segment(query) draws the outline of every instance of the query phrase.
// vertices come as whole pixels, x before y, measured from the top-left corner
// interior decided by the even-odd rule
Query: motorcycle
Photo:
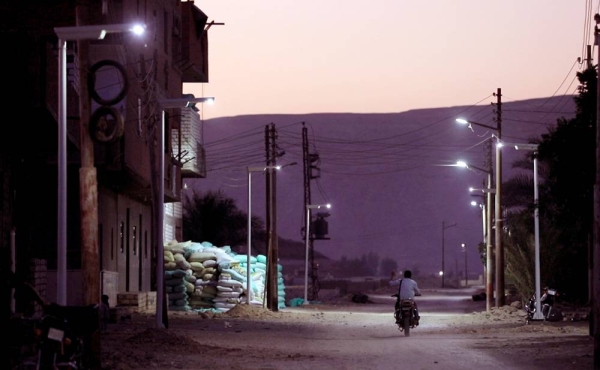
[[[397,298],[395,306],[395,310],[394,315],[399,330],[404,333],[405,336],[410,336],[410,330],[415,328],[419,324],[415,317],[415,312],[416,308],[415,303],[412,299],[407,299],[403,300],[399,299],[398,294],[394,294],[391,296]]]
[[[91,342],[93,333],[99,329],[98,307],[94,305],[82,306],[63,306],[56,304],[50,304],[43,307],[43,315],[36,331],[38,339],[38,349],[36,370],[56,369],[84,369],[89,368],[89,361],[91,350]]]
[[[555,289],[550,289],[546,288],[540,298],[541,310],[541,316],[544,321],[561,321],[563,317],[562,312],[554,306],[557,299],[560,295]],[[534,294],[529,300],[525,308],[527,315],[527,322],[537,320],[534,318],[536,315],[536,298]]]
[[[43,308],[41,318],[31,318],[27,320],[15,320],[10,322],[16,325],[26,325],[33,330],[33,334],[16,340],[16,351],[13,362],[11,357],[11,364],[15,368],[29,368],[33,367],[37,370],[76,369],[82,369],[89,368],[93,360],[97,362],[98,358],[93,358],[92,341],[99,329],[99,305],[75,306],[64,306],[54,303],[48,303],[35,288],[16,275],[11,271],[7,271],[5,278],[9,286],[15,289],[15,300],[25,302],[34,302]]]

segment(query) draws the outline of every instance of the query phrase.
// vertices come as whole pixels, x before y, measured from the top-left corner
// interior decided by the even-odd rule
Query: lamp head
[[[514,146],[516,150],[522,150],[533,151],[537,151],[538,149],[538,145],[536,144],[515,144]]]
[[[145,30],[145,25],[137,24],[107,24],[105,25],[89,25],[81,26],[59,27],[55,27],[54,30],[56,34],[60,39],[69,41],[86,40],[92,40],[96,39],[100,40],[104,39],[107,34],[112,33],[122,33],[131,32],[137,35],[143,34]]]

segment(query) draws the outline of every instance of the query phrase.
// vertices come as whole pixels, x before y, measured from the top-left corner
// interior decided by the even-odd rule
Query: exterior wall
[[[183,221],[182,218],[182,211],[183,209],[181,201],[172,203],[165,204],[165,213],[164,220],[165,224],[164,231],[164,239],[165,244],[173,240],[183,241],[182,228]]]
[[[206,171],[204,162],[205,156],[202,150],[202,123],[199,113],[190,108],[181,110],[181,126],[180,135],[182,136],[181,145],[179,145],[179,135],[173,135],[173,147],[176,152],[186,152],[182,159],[183,165],[182,170],[186,173],[192,173],[205,176]]]
[[[160,126],[160,109],[156,101],[161,98],[178,98],[182,96],[181,11],[181,1],[150,1],[123,0],[107,2],[107,13],[102,12],[102,2],[89,2],[90,24],[123,23],[139,20],[146,22],[147,35],[140,41],[129,35],[108,35],[105,40],[89,40],[89,66],[106,59],[119,62],[125,69],[129,88],[125,98],[113,106],[123,115],[124,131],[122,138],[111,144],[95,143],[95,164],[98,171],[98,226],[101,292],[109,295],[111,303],[117,303],[117,294],[153,290],[155,253],[152,230],[152,167],[158,163],[156,131]],[[12,145],[22,146],[27,139],[27,155],[36,159],[43,158],[34,170],[20,152],[17,158],[4,149],[0,158],[0,169],[3,174],[0,220],[0,248],[5,256],[9,256],[10,232],[14,225],[22,237],[17,238],[17,257],[22,270],[29,272],[29,262],[34,256],[45,263],[45,278],[33,277],[50,301],[56,301],[56,226],[56,184],[51,178],[57,171],[56,156],[58,64],[54,27],[76,26],[75,3],[66,0],[47,3],[0,5],[3,14],[11,14],[0,27],[0,39],[18,40],[8,46],[14,52],[10,65],[23,67],[9,69],[15,76],[8,79],[7,88],[19,99],[5,100],[4,108],[17,108],[19,121],[13,119],[5,140]],[[68,118],[68,258],[67,304],[82,304],[83,290],[79,265],[81,250],[78,189],[80,116],[87,113],[91,114],[101,106],[92,100],[89,112],[79,112],[79,93],[86,87],[78,81],[77,48],[73,42],[68,42],[67,114]],[[172,204],[168,219],[171,235],[179,240],[181,236],[180,206]],[[51,182],[33,197],[25,186],[33,178]],[[101,77],[104,86],[123,86],[119,76],[115,74]],[[165,163],[171,163],[172,141],[170,128],[166,137]],[[26,128],[16,129],[24,111],[28,113],[35,111],[36,115],[30,114]],[[12,197],[17,190],[25,195],[18,204],[12,204]],[[17,185],[11,185],[11,171],[22,178]],[[36,143],[23,133],[39,133]],[[178,123],[173,121],[175,131],[179,130]],[[7,265],[11,258],[4,258]],[[172,180],[181,183],[178,177]]]
[[[152,276],[152,264],[151,235],[152,225],[150,206],[131,198],[125,197],[105,188],[99,188],[99,243],[101,261],[102,281],[102,292],[116,301],[116,294],[122,292],[128,292],[147,291],[151,290]],[[119,283],[114,283],[116,278]]]
[[[177,229],[175,228],[174,211],[174,203],[168,203],[164,205],[164,230],[163,240],[165,244],[169,243],[170,241],[175,240],[182,241],[177,238],[175,231]]]
[[[83,296],[83,292],[82,275],[81,270],[67,270],[67,305],[84,305]],[[37,290],[45,290],[44,296],[49,302],[57,302],[57,274],[56,270],[45,270],[44,274],[45,276],[44,280],[38,279],[32,283]],[[39,264],[43,262],[45,265],[45,260],[36,260],[37,268],[36,272],[39,276],[43,268]]]
[[[150,246],[151,224],[150,216],[151,214],[150,207],[132,199],[119,195],[117,199],[117,221],[118,225],[117,242],[117,254],[118,258],[117,271],[119,274],[119,292],[135,292],[145,290],[150,290],[151,268],[151,261],[152,255]]]
[[[106,188],[98,187],[98,203],[99,239],[98,244],[100,251],[100,257],[101,261],[100,270],[118,272],[119,241],[119,225],[116,217],[117,203],[117,195]]]

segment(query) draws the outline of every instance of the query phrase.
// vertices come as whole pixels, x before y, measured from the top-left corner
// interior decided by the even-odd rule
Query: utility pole
[[[492,191],[493,187],[492,180],[492,143],[489,139],[486,144],[486,162],[488,171],[487,178],[486,210],[485,218],[486,228],[485,242],[486,244],[486,311],[489,312],[494,305],[494,276],[493,272],[494,272],[493,262],[494,254],[492,242]]]
[[[270,281],[271,283],[270,274],[271,270],[270,267],[272,240],[271,215],[272,213],[272,195],[271,190],[272,180],[271,171],[267,169],[265,174],[266,204],[266,214],[265,219],[266,235],[267,241],[266,239],[267,270],[266,272],[263,305],[267,304],[267,308],[271,309],[269,297],[270,297]],[[265,125],[265,140],[266,162],[267,167],[271,166],[272,158],[270,140],[270,125]]]
[[[449,225],[446,226],[444,220],[442,223],[442,266],[441,273],[442,283],[441,285],[443,289],[445,286],[445,231],[446,229],[451,227],[456,226],[456,223]]]
[[[595,230],[592,230],[588,236],[588,300],[592,305],[593,310],[594,293],[593,288],[594,274],[593,270],[594,246],[594,240]],[[593,64],[592,47],[591,45],[587,45],[587,60],[587,68],[590,69],[594,68]],[[588,330],[590,335],[593,335],[593,327],[592,327],[594,320],[592,319],[589,326]],[[598,88],[597,95],[599,95],[600,90],[599,86]],[[594,212],[596,212],[595,208],[596,205],[594,205]],[[594,189],[594,197],[596,197]],[[598,85],[598,78],[596,82]],[[596,36],[597,32],[596,31],[595,38]]]
[[[81,245],[82,271],[84,286],[84,304],[97,304],[100,300],[100,274],[98,246],[97,240],[98,232],[97,178],[94,163],[94,146],[89,131],[89,121],[91,106],[90,97],[87,87],[89,64],[88,60],[89,50],[89,40],[78,40],[78,49],[79,79],[80,143],[81,167],[79,172],[80,190],[81,234]],[[77,25],[79,26],[87,24],[87,7],[77,7]]]
[[[266,289],[267,287],[267,308],[273,311],[278,311],[278,267],[278,238],[276,228],[276,171],[268,168],[267,173],[267,219],[268,241]],[[274,123],[272,123],[266,128],[267,166],[276,166],[277,157],[276,132]]]
[[[505,303],[505,296],[504,265],[505,265],[502,239],[503,229],[503,219],[501,203],[502,171],[502,156],[499,144],[501,140],[502,113],[501,90],[499,87],[496,94],[497,99],[496,108],[497,118],[496,116],[497,132],[497,136],[498,142],[496,146],[496,182],[495,205],[495,222],[496,272],[496,307],[502,307]]]
[[[465,272],[464,276],[465,280],[465,288],[469,287],[468,286],[468,277],[467,258],[467,249],[465,244],[463,243],[462,242],[461,246],[463,250],[464,254],[464,264]]]
[[[592,323],[591,328],[594,341],[594,357],[593,362],[595,370],[600,370],[600,267],[600,171],[600,79],[598,76],[600,71],[596,71],[596,90],[596,174],[594,188],[594,223],[593,230],[594,244],[592,252],[592,291],[593,295],[592,300]],[[596,23],[594,30],[594,42],[598,51],[598,61],[600,61],[600,48],[598,23],[600,23],[600,14],[595,14],[594,19]]]
[[[306,210],[307,205],[311,204],[310,173],[310,159],[309,150],[307,129],[305,126],[305,122],[303,122],[302,133],[303,163],[304,193],[304,201],[303,214],[308,211],[309,215],[305,221],[304,230],[304,240],[309,242],[309,254],[308,259],[310,260],[311,272],[310,276],[311,276],[311,297],[314,301],[315,297],[313,266],[314,261],[313,256],[313,240],[307,231],[309,230],[309,223],[312,219],[310,209]]]
[[[279,304],[278,295],[278,244],[277,221],[277,199],[276,195],[277,185],[277,170],[270,170],[272,174],[272,200],[271,204],[272,210],[272,215],[271,219],[272,227],[272,237],[271,254],[268,261],[271,273],[270,276],[270,292],[269,296],[271,305],[271,310],[277,313]],[[277,159],[278,155],[276,142],[277,134],[274,123],[272,123],[271,136],[271,149],[273,161],[273,166],[277,166]]]
[[[81,252],[82,274],[84,290],[84,304],[93,305],[100,302],[100,269],[98,245],[98,205],[97,174],[94,161],[94,145],[89,130],[89,120],[91,108],[90,96],[88,91],[89,49],[89,40],[79,40],[77,46],[79,81],[80,148],[81,166],[79,171],[80,193],[81,241]],[[91,345],[88,360],[91,369],[99,369],[101,353],[100,333],[97,329],[88,339]],[[88,15],[87,2],[76,8],[76,26],[82,26],[88,24]]]

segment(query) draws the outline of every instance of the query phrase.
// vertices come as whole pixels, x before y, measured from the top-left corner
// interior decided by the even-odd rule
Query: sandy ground
[[[239,305],[226,313],[218,314],[169,312],[169,329],[156,329],[154,315],[134,314],[130,318],[110,325],[108,331],[102,334],[102,365],[104,369],[212,369],[226,367],[233,369],[389,369],[397,368],[438,369],[467,369],[480,367],[479,360],[489,369],[502,368],[541,369],[550,366],[565,369],[581,369],[592,368],[593,339],[589,336],[589,322],[580,320],[583,310],[566,312],[567,320],[555,323],[541,322],[526,324],[524,310],[507,306],[485,312],[485,303],[471,301],[468,297],[433,291],[425,293],[419,302],[422,324],[407,339],[394,325],[391,310],[394,300],[385,293],[372,295],[368,303],[353,303],[349,297],[342,297],[330,302],[283,309],[273,312],[262,307]],[[397,340],[405,340],[402,346],[415,346],[413,366],[397,367]],[[425,347],[431,351],[422,352]]]

